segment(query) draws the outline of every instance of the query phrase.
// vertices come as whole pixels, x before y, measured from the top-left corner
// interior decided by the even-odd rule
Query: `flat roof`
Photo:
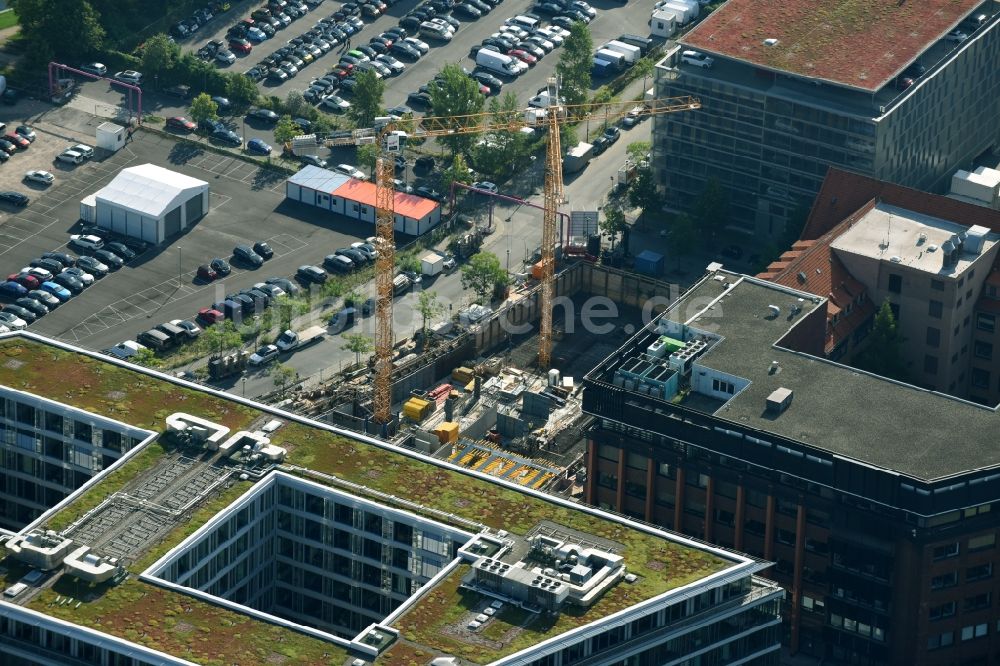
[[[629,571],[639,576],[635,583],[620,583],[584,612],[562,612],[555,622],[534,623],[523,633],[527,638],[496,644],[414,631],[415,643],[427,653],[456,653],[474,663],[487,663],[594,622],[662,594],[735,567],[754,566],[751,560],[675,536],[639,528],[605,513],[528,492],[441,461],[433,461],[412,452],[346,433],[303,417],[288,414],[80,350],[28,333],[11,333],[0,338],[0,384],[57,399],[62,403],[158,431],[165,430],[165,416],[182,411],[240,431],[280,415],[286,424],[270,436],[273,444],[286,448],[288,470],[337,487],[336,483],[355,483],[359,497],[378,492],[379,502],[417,513],[454,516],[456,526],[465,529],[470,521],[522,537],[546,520],[620,544]],[[132,575],[119,586],[79,590],[59,584],[42,590],[26,603],[27,608],[197,662],[264,663],[291,657],[298,664],[330,664],[345,654],[334,644],[171,590],[149,584]],[[166,455],[158,439],[44,521],[45,529],[64,529]],[[249,481],[239,481],[196,509],[189,518],[127,565],[131,573],[141,572],[252,487]],[[400,627],[444,621],[436,616],[440,599],[457,596],[444,580],[440,591],[434,587],[400,618]],[[25,572],[25,567],[7,557],[8,570],[0,578],[14,584]],[[60,593],[82,603],[64,606],[55,601]]]
[[[439,204],[432,200],[415,195],[398,192],[394,192],[393,213],[419,220],[433,211]],[[351,178],[342,184],[331,194],[372,207],[377,207],[376,184],[369,182]]]
[[[94,194],[95,199],[105,201],[134,211],[144,215],[158,217],[167,211],[181,195],[191,190],[208,190],[207,182],[152,164],[144,164],[123,169],[109,184]]]
[[[966,226],[882,202],[878,202],[830,243],[833,250],[893,263],[940,276],[958,278],[969,268],[984,259],[992,265],[992,259],[987,257],[988,250],[996,244],[1000,236],[992,232],[985,237],[982,250],[979,254],[961,253],[956,264],[944,267],[944,251],[942,246],[953,237],[969,230]]]
[[[995,444],[995,433],[1000,424],[997,410],[883,378],[799,352],[779,348],[776,343],[807,315],[823,304],[813,295],[745,276],[720,272],[733,286],[727,291],[721,282],[708,278],[688,291],[666,318],[675,321],[671,313],[699,311],[685,323],[723,337],[697,361],[706,367],[749,380],[749,385],[720,407],[715,403],[712,414],[738,424],[770,432],[835,454],[928,481],[976,469],[1000,465],[1000,449]],[[776,416],[765,411],[766,398],[779,387],[793,390],[793,401],[786,411]],[[781,316],[768,317],[770,304],[780,307]],[[800,314],[789,316],[794,306],[803,307]],[[777,361],[781,371],[771,373],[772,362]]]
[[[983,0],[780,0],[729,0],[679,41],[686,46],[753,64],[765,68],[823,80],[849,87],[872,92],[878,90],[980,5]],[[769,47],[764,41],[773,39],[778,41]]]

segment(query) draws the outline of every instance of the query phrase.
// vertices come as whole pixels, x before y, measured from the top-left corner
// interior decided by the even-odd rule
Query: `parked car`
[[[198,312],[196,319],[204,325],[212,325],[225,319],[224,314],[220,311],[213,308],[201,308]]]
[[[66,273],[61,273],[50,280],[65,288],[74,294],[79,294],[84,290],[85,286],[81,280],[70,274]]]
[[[29,324],[34,322],[38,317],[34,312],[14,304],[10,304],[3,306],[3,311],[7,312],[19,318]]]
[[[321,158],[317,156],[311,155],[304,155],[300,157],[301,162],[306,165],[311,165],[323,168],[327,168],[327,162]]]
[[[249,357],[249,364],[253,366],[260,366],[269,363],[277,358],[279,353],[279,348],[271,343],[260,348]]]
[[[169,322],[172,326],[182,329],[190,340],[198,337],[203,330],[190,320],[174,319]]]
[[[104,240],[95,235],[87,235],[75,234],[70,236],[70,244],[81,248],[85,250],[98,250],[104,246]]]
[[[78,68],[81,70],[96,76],[106,76],[108,71],[107,67],[103,64],[98,62],[90,62],[92,63],[83,64]]]
[[[25,295],[15,300],[14,304],[32,312],[38,317],[44,316],[44,315],[49,313],[49,308],[39,301]]]
[[[24,178],[26,181],[39,183],[45,185],[51,185],[54,181],[54,175],[47,171],[41,170],[30,170],[25,173]]]
[[[199,266],[196,272],[196,277],[206,281],[212,281],[216,279],[217,275],[216,271],[208,264],[204,264]]]
[[[234,146],[241,146],[243,142],[242,138],[233,131],[227,128],[221,127],[212,132],[211,138],[216,141]]]
[[[105,276],[111,268],[96,258],[89,256],[81,256],[77,261],[77,267],[78,267],[99,278]]]
[[[260,155],[270,155],[272,151],[272,147],[259,138],[254,138],[247,142],[247,152]]]
[[[68,289],[54,281],[46,281],[41,285],[39,290],[49,294],[61,302],[69,301],[73,294]]]
[[[322,283],[326,281],[327,277],[327,273],[321,268],[311,265],[306,265],[298,267],[296,274],[299,279],[305,283]]]
[[[259,241],[253,244],[253,251],[258,255],[265,260],[271,259],[274,255],[273,250],[266,241]]]
[[[289,279],[281,277],[272,277],[265,280],[266,284],[277,286],[290,296],[296,295],[301,291],[299,286]]]
[[[6,326],[11,330],[21,330],[27,327],[27,322],[11,312],[5,311],[0,311],[0,325]]]
[[[263,258],[259,255],[248,245],[241,245],[236,246],[233,251],[233,258],[239,260],[245,264],[256,268],[262,266],[264,262]]]
[[[103,249],[98,249],[93,252],[93,255],[108,266],[112,271],[120,269],[124,266],[124,260],[116,254],[110,251]]]
[[[337,164],[332,170],[359,180],[366,180],[367,178],[364,173],[352,165],[346,164]]]
[[[67,253],[61,252],[46,252],[41,255],[43,258],[52,259],[59,262],[64,267],[74,266],[76,264],[77,258]]]
[[[15,129],[15,133],[22,137],[30,142],[34,142],[37,137],[35,130],[29,126],[25,125],[18,125]]]
[[[95,278],[93,274],[89,273],[78,267],[70,267],[61,272],[75,276],[83,282],[85,287],[92,285],[95,281]]]
[[[276,123],[280,118],[278,114],[271,110],[267,109],[256,108],[251,110],[247,115],[251,118],[262,120],[268,122]]]
[[[142,73],[134,70],[126,70],[115,73],[114,78],[120,81],[134,85],[141,86],[143,79]]]
[[[231,273],[231,266],[227,261],[221,258],[214,258],[209,264],[212,270],[214,270],[218,277],[225,277]]]
[[[28,293],[28,288],[17,281],[9,280],[0,284],[0,295],[12,299],[20,297]]]
[[[195,123],[185,118],[186,117],[175,116],[167,119],[165,124],[167,128],[174,129],[185,132],[193,132],[197,127]]]

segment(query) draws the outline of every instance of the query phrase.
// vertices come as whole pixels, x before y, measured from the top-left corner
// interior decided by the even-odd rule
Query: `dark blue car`
[[[18,283],[13,281],[7,281],[0,284],[0,294],[13,299],[20,297],[26,294],[28,290],[25,287]]]
[[[259,138],[253,138],[247,144],[247,152],[259,155],[269,155],[272,151],[272,147]]]

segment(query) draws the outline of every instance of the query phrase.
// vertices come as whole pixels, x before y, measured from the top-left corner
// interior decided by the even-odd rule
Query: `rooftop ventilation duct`
[[[766,410],[768,413],[776,416],[784,412],[791,404],[793,396],[792,390],[783,387],[775,390],[766,398]]]

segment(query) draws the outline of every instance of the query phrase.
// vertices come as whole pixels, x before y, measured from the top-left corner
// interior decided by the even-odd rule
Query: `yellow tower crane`
[[[698,109],[701,102],[692,97],[621,101],[602,104],[560,105],[554,79],[549,79],[549,106],[542,114],[539,109],[522,110],[513,118],[511,113],[482,113],[460,116],[431,116],[402,120],[378,118],[374,127],[334,133],[323,140],[327,147],[378,144],[379,152],[375,169],[376,193],[376,296],[375,377],[373,400],[374,419],[382,425],[391,421],[391,390],[394,337],[392,327],[393,287],[395,256],[393,199],[394,154],[401,151],[404,138],[424,139],[445,136],[519,130],[525,127],[546,127],[548,131],[545,168],[541,257],[542,269],[541,292],[541,318],[538,366],[547,370],[551,360],[552,326],[552,296],[554,277],[558,206],[563,200],[562,161],[559,127],[565,122],[600,121],[614,120],[633,110],[640,117]]]

